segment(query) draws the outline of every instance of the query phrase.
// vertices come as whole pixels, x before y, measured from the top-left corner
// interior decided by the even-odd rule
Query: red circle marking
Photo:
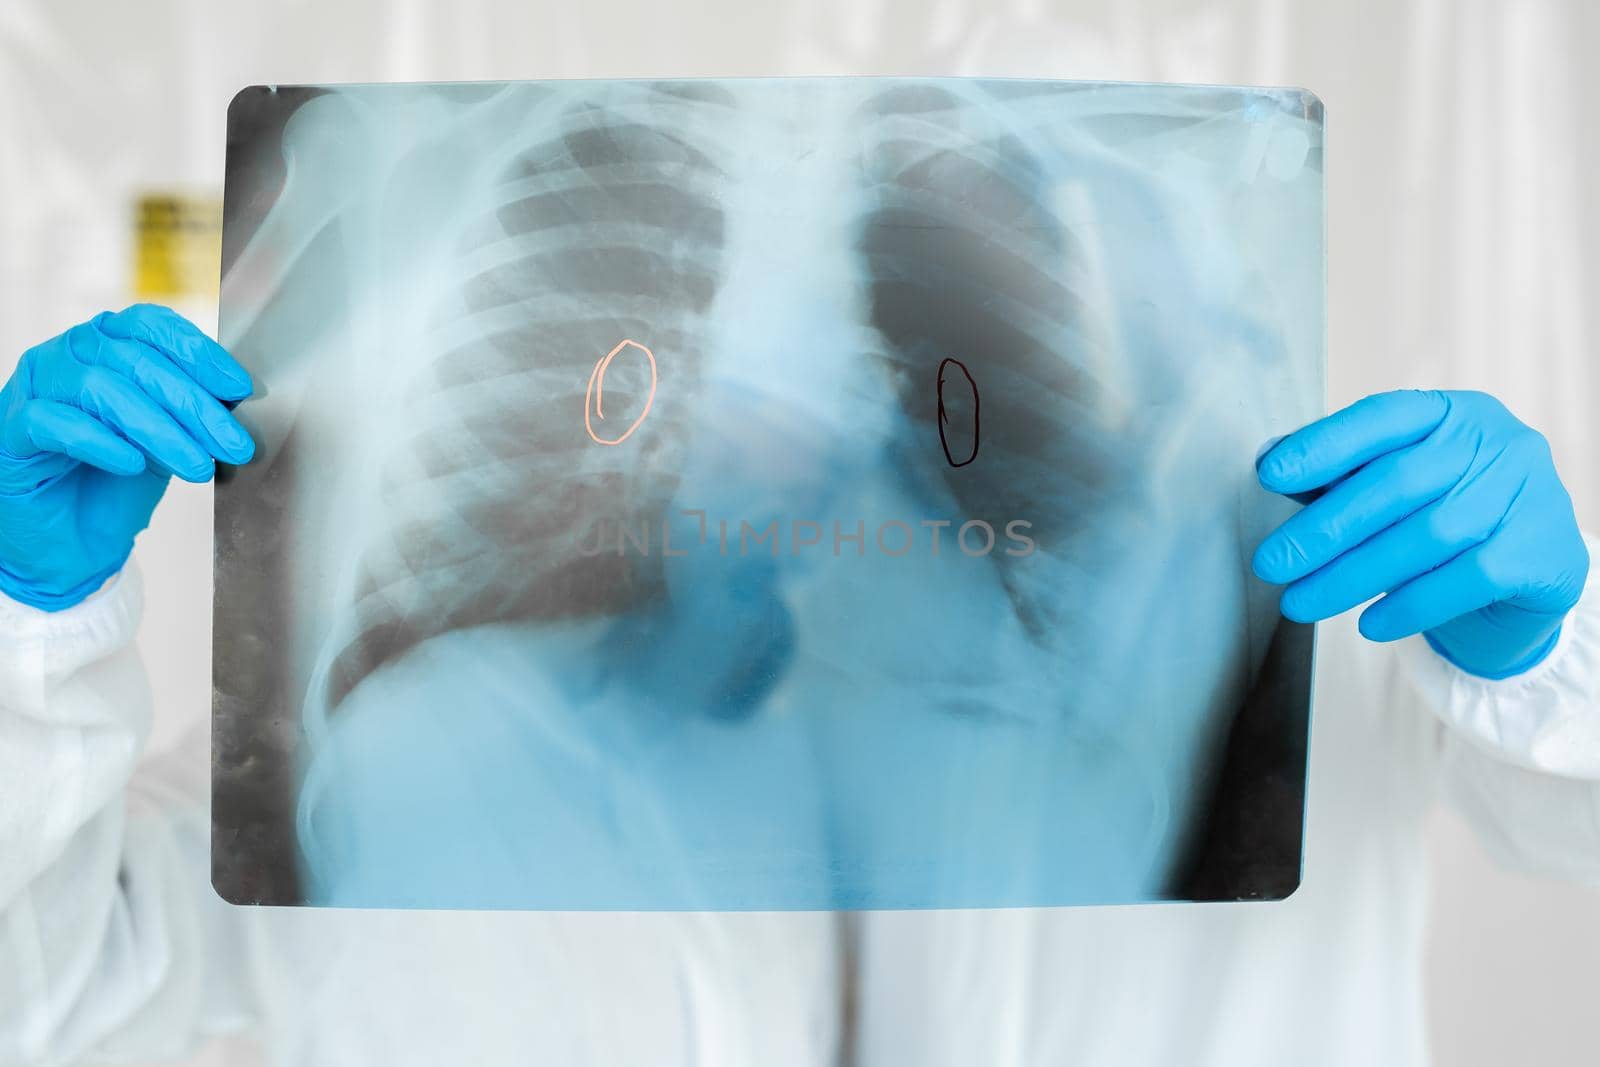
[[[601,445],[613,446],[625,441],[642,423],[651,409],[658,381],[656,361],[650,348],[629,339],[624,339],[608,353],[599,359],[591,373],[586,391],[584,417],[585,428],[592,440]],[[613,439],[603,438],[596,433],[592,425],[590,400],[593,399],[593,417],[604,419],[602,407],[604,376],[613,359],[625,348],[630,346],[643,352],[649,363],[650,373],[649,391],[643,408],[637,417],[620,436]]]

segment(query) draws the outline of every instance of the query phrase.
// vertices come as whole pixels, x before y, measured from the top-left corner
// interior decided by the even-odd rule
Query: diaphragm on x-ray
[[[257,394],[237,410],[260,445],[253,463],[221,473],[216,499],[213,881],[226,900],[269,904],[532,909],[819,909],[977,907],[1282,898],[1300,878],[1312,631],[1280,621],[1274,591],[1249,575],[1251,549],[1293,507],[1256,487],[1256,449],[1321,411],[1325,359],[1321,104],[1301,90],[983,80],[818,78],[249,88],[230,107],[221,337],[255,376]]]

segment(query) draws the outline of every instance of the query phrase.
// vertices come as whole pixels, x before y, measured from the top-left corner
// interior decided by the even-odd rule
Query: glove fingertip
[[[254,382],[246,374],[242,377],[228,368],[222,367],[221,372],[227,380],[228,388],[218,398],[231,408],[253,396],[255,392]]]
[[[1386,643],[1398,640],[1406,634],[1398,631],[1393,620],[1389,618],[1389,612],[1381,610],[1381,601],[1362,612],[1358,620],[1358,632],[1365,638],[1376,643]]]
[[[1258,472],[1262,469],[1263,463],[1268,456],[1288,435],[1276,435],[1264,442],[1257,450],[1255,458],[1255,466]]]
[[[1304,624],[1319,621],[1315,608],[1306,594],[1295,587],[1290,587],[1280,599],[1280,614],[1289,621]]]
[[[1269,539],[1258,545],[1252,556],[1250,565],[1252,573],[1259,579],[1270,584],[1282,584],[1278,579],[1277,553],[1273,539]]]
[[[259,387],[255,380],[246,373],[237,395],[231,389],[228,395],[218,397],[225,407],[232,410],[246,400],[258,400],[266,398],[270,393],[267,389]]]
[[[214,460],[208,457],[205,462],[182,470],[174,470],[175,474],[184,481],[194,484],[202,484],[211,480],[214,474],[216,465]]]
[[[1273,492],[1280,492],[1284,484],[1283,463],[1275,455],[1270,453],[1257,461],[1256,468],[1258,480],[1262,487]]]

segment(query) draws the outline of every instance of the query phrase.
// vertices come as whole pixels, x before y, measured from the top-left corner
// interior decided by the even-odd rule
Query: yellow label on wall
[[[221,258],[222,202],[220,197],[179,194],[153,194],[140,197],[135,205],[134,294],[137,300],[167,301],[197,297],[217,297]]]

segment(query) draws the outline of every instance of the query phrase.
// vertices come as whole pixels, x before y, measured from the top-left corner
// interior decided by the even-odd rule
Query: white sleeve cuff
[[[1522,674],[1500,680],[1485,679],[1463,671],[1433,651],[1420,636],[1404,642],[1403,658],[1423,697],[1445,723],[1468,740],[1503,761],[1545,774],[1600,781],[1600,579],[1593,568],[1580,601],[1565,621],[1557,643],[1545,659]],[[1590,554],[1600,562],[1600,543],[1589,539]]]
[[[0,693],[42,685],[51,687],[89,663],[102,658],[133,638],[142,609],[142,577],[133,559],[102,588],[78,604],[58,612],[47,612],[0,595]],[[0,695],[0,707],[8,702]]]

